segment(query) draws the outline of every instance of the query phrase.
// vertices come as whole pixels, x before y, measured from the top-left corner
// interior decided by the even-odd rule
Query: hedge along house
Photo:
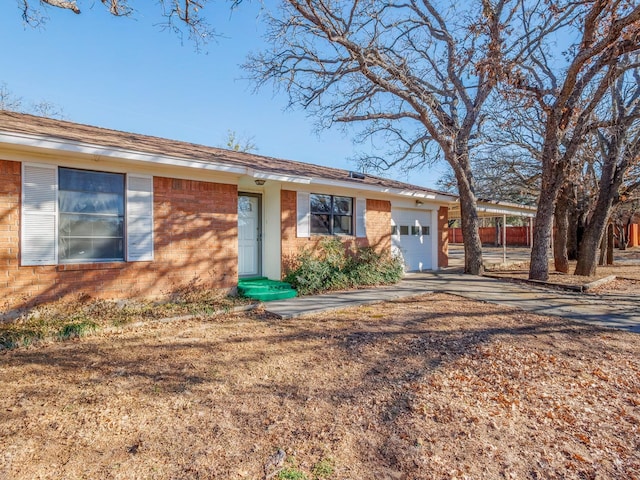
[[[160,297],[185,287],[234,290],[240,277],[264,276],[280,280],[287,260],[304,247],[314,247],[323,236],[336,235],[345,241],[403,254],[407,270],[436,269],[447,265],[447,207],[456,197],[424,188],[343,170],[278,159],[9,112],[0,112],[0,288],[2,313],[67,296],[83,294],[100,298]]]

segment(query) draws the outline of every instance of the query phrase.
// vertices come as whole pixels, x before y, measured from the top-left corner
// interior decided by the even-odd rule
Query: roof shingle
[[[164,156],[244,167],[262,172],[297,177],[320,178],[374,186],[449,196],[453,195],[439,191],[367,174],[361,179],[351,178],[347,170],[316,165],[290,160],[279,159],[250,153],[240,152],[152,136],[120,131],[8,111],[0,111],[0,132],[5,132],[40,136],[65,141],[81,143],[103,147]]]

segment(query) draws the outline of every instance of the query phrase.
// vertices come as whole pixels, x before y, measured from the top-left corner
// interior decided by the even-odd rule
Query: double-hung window
[[[59,168],[58,199],[59,216],[58,235],[58,254],[60,263],[95,261],[124,261],[124,238],[125,176],[121,174],[63,168]]]
[[[318,235],[353,235],[353,198],[323,194],[310,194],[310,233]]]

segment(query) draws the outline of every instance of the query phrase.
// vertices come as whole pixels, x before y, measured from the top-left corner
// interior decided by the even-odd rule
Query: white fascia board
[[[279,174],[265,172],[255,171],[248,169],[246,174],[253,178],[258,179],[277,181],[290,183],[307,184],[311,183],[312,179],[308,177],[296,176],[291,176]]]
[[[359,184],[351,182],[318,178],[313,178],[310,183],[326,186],[331,186],[378,193],[397,196],[407,198],[429,200],[444,203],[449,203],[457,197],[448,195],[415,190],[408,190],[365,184]]]
[[[112,148],[81,142],[54,139],[49,137],[7,132],[0,131],[0,143],[37,149],[60,151],[88,155],[95,155],[108,158],[122,159],[147,163],[177,166],[230,173],[242,175],[247,173],[247,168],[220,163],[212,163],[169,156],[159,155],[123,149]]]

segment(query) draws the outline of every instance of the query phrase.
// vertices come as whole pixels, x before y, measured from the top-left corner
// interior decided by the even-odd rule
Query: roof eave
[[[60,151],[89,156],[97,156],[114,159],[122,159],[131,161],[161,165],[169,165],[223,172],[240,175],[247,174],[247,168],[218,162],[214,163],[193,159],[189,159],[166,155],[161,155],[88,143],[61,139],[53,137],[11,132],[0,131],[0,144],[5,144],[20,147],[46,151]]]

